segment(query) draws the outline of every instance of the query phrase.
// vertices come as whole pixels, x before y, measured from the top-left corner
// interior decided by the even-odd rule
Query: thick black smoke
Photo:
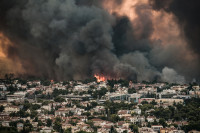
[[[136,80],[140,81],[145,80],[151,81],[156,79],[171,82],[185,82],[185,78],[190,81],[193,78],[199,78],[198,76],[184,72],[186,68],[193,68],[194,65],[188,67],[186,66],[181,69],[181,66],[187,62],[181,57],[183,53],[175,51],[170,52],[172,47],[166,48],[157,46],[158,42],[157,40],[153,41],[150,38],[153,32],[152,14],[147,10],[150,10],[152,6],[139,4],[136,8],[137,17],[134,22],[134,27],[132,22],[125,16],[120,17],[120,16],[116,14],[111,15],[101,6],[103,1],[81,0],[22,0],[18,1],[14,0],[0,0],[0,31],[10,39],[14,44],[7,49],[8,57],[14,60],[19,60],[26,71],[26,74],[62,80],[69,79],[83,79],[91,77],[95,74],[102,74],[114,78],[122,78]],[[121,0],[117,0],[115,4],[120,5],[123,1]],[[172,60],[171,56],[175,56]]]
[[[200,13],[199,15],[200,9],[200,1],[198,0],[191,0],[193,1],[185,0],[168,0],[170,1],[162,0],[151,0],[151,3],[154,9],[157,10],[164,10],[166,11],[174,14],[178,20],[178,22],[183,30],[185,35],[187,38],[190,45],[197,54],[200,54],[200,32]]]
[[[193,50],[199,57],[198,58],[200,58],[200,35],[200,13],[199,15],[200,9],[200,1],[198,0],[194,0],[190,1],[186,0],[150,0],[150,2],[154,10],[163,10],[169,13],[173,13],[179,25],[180,29],[182,29],[183,33],[185,36],[188,43],[189,48]],[[200,59],[196,60],[196,64],[198,64],[196,69],[194,71],[196,71],[196,75],[194,77],[199,77],[196,79],[199,79],[200,76],[200,72],[198,68],[200,63]],[[190,74],[194,72],[190,69]]]

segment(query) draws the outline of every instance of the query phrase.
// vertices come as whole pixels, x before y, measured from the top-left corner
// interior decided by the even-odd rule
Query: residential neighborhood
[[[121,80],[115,80],[97,81],[94,77],[94,79],[82,81],[64,81],[42,80],[36,80],[8,79],[0,81],[0,132],[19,132],[42,133],[50,133],[54,132],[67,133],[188,133],[200,133],[200,87],[197,83],[187,84],[152,83],[148,82],[136,83],[132,81]]]

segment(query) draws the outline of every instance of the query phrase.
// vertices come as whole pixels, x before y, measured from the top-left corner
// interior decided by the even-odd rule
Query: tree
[[[99,99],[100,98],[105,95],[108,91],[105,87],[102,87],[101,90],[95,91],[94,92],[92,95],[94,98],[98,98],[99,95]]]
[[[46,80],[47,81],[43,81],[42,84],[42,85],[47,86],[48,86],[52,83],[50,81]]]
[[[38,112],[34,110],[30,112],[32,113],[30,115],[31,119],[35,118],[37,116]]]
[[[48,118],[47,120],[47,124],[46,124],[49,128],[52,124],[52,120]]]
[[[132,124],[130,126],[129,124],[129,128],[135,133],[138,133],[138,127],[136,125]]]
[[[56,117],[53,128],[54,128],[54,130],[58,131],[56,132],[61,132],[62,131],[61,118],[57,117]]]
[[[25,120],[27,121],[24,123],[23,131],[21,132],[28,132],[32,131],[33,126],[32,125],[29,120]]]
[[[64,132],[65,133],[71,133],[71,131],[72,133],[71,128],[67,128]]]
[[[153,105],[157,105],[157,101],[156,103],[154,99],[151,103]]]
[[[2,104],[0,107],[0,112],[3,112],[4,108],[4,106]]]
[[[128,131],[126,130],[124,130],[123,133],[128,133]]]
[[[14,74],[12,73],[8,74],[5,74],[5,78],[7,81],[7,83],[11,83],[11,81],[14,77]]]
[[[119,121],[120,119],[121,118],[117,115],[115,114],[112,114],[110,118],[110,121],[114,122],[114,123]]]
[[[129,88],[128,90],[128,94],[132,94],[137,92],[136,91],[135,88]]]
[[[86,115],[88,117],[92,114],[89,112],[84,112],[83,115]]]
[[[146,101],[142,101],[141,104],[148,104],[148,102]]]
[[[92,108],[96,107],[98,105],[97,102],[91,102],[91,104]]]
[[[13,87],[12,85],[8,87],[7,90],[8,91],[13,94],[15,92],[18,90],[17,87]]]
[[[48,105],[49,103],[49,101],[46,101],[42,102],[42,105]]]
[[[61,97],[57,96],[59,97],[57,97],[53,100],[56,102],[60,102],[60,103],[65,101],[65,99]]]
[[[167,125],[167,122],[166,124],[165,119],[161,118],[159,121],[160,124],[164,127],[168,126]]]
[[[112,125],[110,131],[112,133],[117,133],[117,132]]]
[[[33,104],[31,107],[32,110],[36,110],[40,108],[41,106],[37,104]]]
[[[153,121],[152,125],[158,125],[158,123],[154,118],[154,123]]]

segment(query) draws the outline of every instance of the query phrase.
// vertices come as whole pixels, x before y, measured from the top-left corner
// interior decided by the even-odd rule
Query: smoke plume
[[[198,23],[192,27],[193,33],[190,29],[190,26],[195,19],[189,20],[188,14],[185,15],[182,5],[179,11],[171,9],[179,9],[175,3],[180,1],[176,0],[164,3],[158,0],[152,1],[142,0],[144,1],[136,0],[132,1],[128,0],[97,0],[95,1],[87,0],[22,0],[18,1],[14,0],[0,0],[0,31],[13,45],[7,45],[3,51],[8,59],[18,63],[22,66],[16,73],[61,80],[76,79],[84,79],[89,78],[96,74],[117,79],[121,78],[131,80],[144,81],[142,80],[151,81],[155,80],[180,83],[189,82],[194,78],[198,80],[200,76],[199,67],[198,45],[199,39],[197,36],[192,36],[191,32],[195,35],[199,35],[197,27]]]

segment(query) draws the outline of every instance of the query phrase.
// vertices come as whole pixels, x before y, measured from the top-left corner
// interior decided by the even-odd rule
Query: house
[[[42,109],[46,109],[45,110],[51,111],[52,108],[50,104],[48,105],[44,105],[40,108]]]
[[[20,102],[24,101],[24,96],[22,95],[8,95],[6,96],[7,98],[7,102],[11,102],[15,101]]]
[[[129,96],[128,101],[131,102],[138,103],[138,100],[141,96],[141,94],[135,93],[131,94],[129,94]]]
[[[162,128],[160,129],[160,133],[186,133],[182,130],[177,130],[176,128],[172,127],[170,128]]]
[[[138,121],[142,123],[143,122],[145,122],[145,117],[143,116],[139,116],[138,119]]]
[[[6,106],[4,110],[6,111],[4,112],[17,112],[21,109],[17,106],[10,105]]]
[[[147,119],[148,122],[155,122],[153,121],[157,118],[154,116],[148,116]]]
[[[200,131],[192,130],[187,133],[200,133]]]
[[[154,98],[143,98],[139,99],[139,103],[138,101],[139,104],[143,102],[144,101],[148,102],[149,103],[153,101],[154,100],[156,99]]]
[[[59,108],[59,109],[55,111],[55,116],[64,116],[70,112],[70,108]]]
[[[115,124],[119,127],[122,127],[123,124],[125,124],[125,121],[120,121]]]
[[[183,99],[156,99],[156,102],[159,104],[164,104],[173,105],[175,103],[183,103]]]
[[[141,114],[141,109],[138,108],[133,110],[134,112],[135,113],[139,115]]]
[[[100,126],[100,124],[104,122],[102,119],[99,119],[96,118],[92,119],[92,120],[95,126]]]
[[[51,133],[53,129],[52,127],[43,127],[40,131],[40,133]]]
[[[38,124],[38,122],[31,122],[32,126],[35,128],[37,128]]]
[[[97,107],[93,108],[94,112],[100,113],[104,113],[105,111],[105,107],[103,106],[95,106]]]
[[[138,129],[138,132],[141,133],[158,133],[151,128],[147,127],[146,127],[142,127]]]
[[[129,110],[119,110],[117,114],[118,114],[120,118],[124,117],[131,116],[131,111]]]
[[[72,125],[67,123],[62,123],[62,129],[67,129],[72,127]]]
[[[17,123],[17,130],[19,131],[23,130],[24,124],[22,123]]]
[[[9,127],[10,120],[5,120],[7,121],[2,121],[1,125],[5,127]]]
[[[163,126],[161,125],[152,125],[151,127],[155,132],[159,132],[162,127],[163,129]]]
[[[3,89],[1,90],[6,91],[7,89],[8,88],[4,85],[0,85],[0,89]]]
[[[97,131],[97,133],[110,133],[110,129],[100,128],[98,128]]]

